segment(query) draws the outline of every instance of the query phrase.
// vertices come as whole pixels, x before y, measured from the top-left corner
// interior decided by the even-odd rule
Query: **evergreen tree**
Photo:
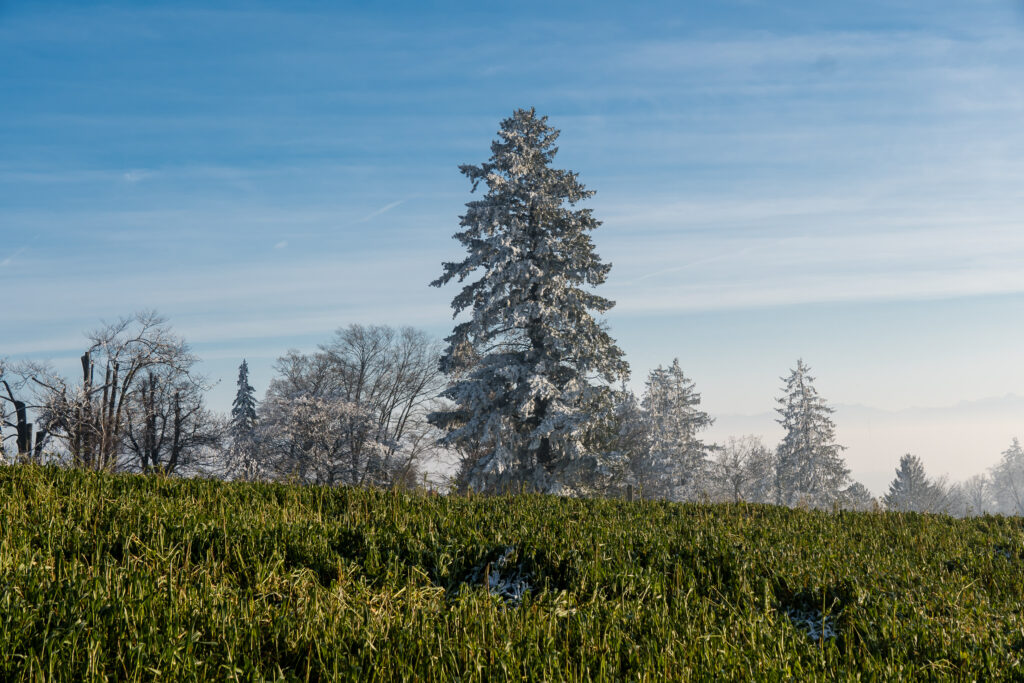
[[[254,389],[248,382],[248,363],[243,359],[239,369],[236,397],[233,402],[229,427],[232,438],[230,449],[226,452],[228,476],[251,481],[260,478],[262,474],[258,454],[260,442],[256,434],[257,415]]]
[[[236,396],[232,404],[231,419],[231,427],[232,435],[237,439],[247,438],[251,436],[256,423],[257,416],[256,411],[256,400],[254,394],[254,388],[249,384],[247,363],[244,358],[239,368]]]
[[[552,168],[559,132],[533,110],[518,110],[502,123],[488,161],[480,165],[464,165],[459,168],[476,189],[482,182],[488,189],[481,199],[469,202],[455,237],[469,252],[464,261],[444,263],[442,276],[431,284],[439,286],[480,274],[451,301],[455,316],[469,310],[469,320],[456,324],[440,365],[452,380],[443,395],[454,403],[453,409],[433,414],[432,422],[446,432],[441,443],[478,453],[469,478],[475,489],[500,490],[525,486],[544,491],[562,491],[601,465],[597,458],[586,453],[583,444],[588,431],[611,409],[611,392],[607,384],[627,378],[629,369],[619,348],[591,312],[606,313],[615,303],[588,290],[604,282],[610,267],[596,255],[589,233],[600,225],[589,209],[575,209],[575,204],[592,196],[571,171]]]
[[[877,508],[877,502],[868,488],[859,482],[854,482],[842,491],[838,501],[842,508],[851,510],[862,511],[868,511]]]
[[[818,394],[813,385],[814,377],[809,375],[810,368],[799,359],[797,366],[785,381],[784,395],[777,399],[780,418],[776,420],[784,429],[786,433],[778,448],[776,481],[777,503],[790,505],[802,503],[817,507],[824,507],[839,499],[842,488],[847,484],[849,472],[841,455],[844,447],[835,443],[835,426],[831,416],[834,411]]]
[[[917,456],[907,453],[900,460],[896,475],[883,499],[887,508],[891,510],[921,512],[938,512],[945,510],[946,489],[939,483],[931,481],[927,476],[922,462]]]
[[[1011,515],[1024,515],[1024,451],[1018,439],[1014,438],[1009,448],[1003,452],[1001,461],[991,469],[991,481],[992,491],[997,502],[999,512]]]
[[[649,433],[645,417],[638,398],[623,382],[620,388],[613,391],[611,410],[601,415],[602,420],[588,431],[582,445],[586,452],[600,454],[600,466],[587,477],[580,480],[574,488],[581,494],[602,497],[620,497],[626,494],[629,486],[637,484],[630,468],[647,450]]]
[[[668,369],[660,366],[652,370],[647,381],[643,404],[650,431],[650,447],[635,468],[645,496],[674,500],[695,499],[702,493],[710,447],[698,439],[697,433],[712,425],[713,419],[699,408],[701,400],[692,380],[686,377],[676,358]]]

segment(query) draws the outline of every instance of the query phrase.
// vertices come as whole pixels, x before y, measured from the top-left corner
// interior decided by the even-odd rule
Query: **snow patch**
[[[798,629],[802,631],[815,641],[834,639],[838,636],[836,621],[837,614],[824,615],[820,609],[807,609],[787,608],[785,612],[791,623]]]
[[[476,565],[469,577],[470,582],[475,584],[486,583],[489,594],[501,598],[507,604],[513,606],[519,606],[527,592],[532,590],[531,575],[516,565],[514,561],[516,550],[513,546],[506,546],[496,560]]]

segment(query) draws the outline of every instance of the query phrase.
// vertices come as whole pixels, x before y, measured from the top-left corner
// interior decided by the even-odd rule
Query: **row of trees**
[[[553,168],[559,132],[533,110],[520,110],[502,122],[487,162],[459,168],[475,189],[486,186],[482,198],[468,203],[455,238],[468,252],[462,260],[446,263],[434,286],[463,283],[451,304],[455,315],[469,314],[454,327],[440,365],[450,380],[443,394],[451,404],[431,415],[430,421],[443,432],[442,443],[462,453],[460,476],[467,487],[493,491],[528,489],[556,493],[598,493],[636,484],[650,495],[687,500],[709,495],[712,471],[723,472],[718,479],[744,479],[752,474],[731,471],[727,463],[751,460],[736,451],[712,464],[712,449],[696,435],[712,421],[699,407],[700,397],[677,363],[652,371],[642,400],[613,386],[628,379],[629,367],[605,325],[593,316],[608,312],[615,303],[591,291],[604,282],[611,268],[595,252],[590,233],[601,225],[590,210],[576,206],[593,195],[572,171]],[[784,503],[830,504],[846,493],[850,485],[827,406],[814,390],[811,378],[801,361],[787,382],[779,413],[787,437],[758,474],[763,490],[757,494]]]
[[[463,283],[452,304],[455,315],[469,314],[453,328],[441,365],[450,380],[444,394],[452,404],[430,418],[444,433],[442,443],[462,453],[461,479],[475,489],[500,491],[525,487],[541,491],[588,493],[637,483],[651,495],[681,499],[728,495],[783,504],[868,506],[873,502],[865,487],[850,480],[831,416],[833,411],[817,393],[807,367],[800,361],[787,379],[778,409],[785,436],[776,449],[768,449],[751,438],[730,441],[724,448],[709,447],[696,437],[712,420],[699,409],[699,397],[677,364],[651,372],[643,399],[610,388],[628,376],[628,366],[606,327],[592,316],[608,312],[615,303],[590,291],[604,282],[611,268],[596,255],[590,233],[601,225],[589,211],[575,206],[593,195],[572,171],[553,168],[559,132],[533,110],[518,110],[502,123],[486,163],[460,167],[474,189],[487,187],[482,198],[468,203],[455,238],[468,252],[462,260],[446,263],[434,286]],[[896,508],[909,496],[891,492],[889,503]],[[999,469],[1001,480],[1014,481],[1008,469]]]
[[[651,371],[641,397],[624,388],[630,369],[606,325],[593,316],[608,312],[615,303],[594,293],[611,269],[596,253],[590,235],[601,223],[577,204],[592,196],[572,171],[553,168],[559,132],[533,110],[517,110],[501,126],[486,163],[459,167],[482,197],[468,203],[455,238],[467,251],[463,259],[446,263],[434,286],[462,284],[451,305],[457,322],[444,348],[414,329],[350,325],[313,353],[290,352],[280,359],[264,398],[258,402],[243,360],[230,420],[211,414],[202,403],[205,380],[195,372],[196,358],[158,315],[144,312],[91,333],[79,381],[70,381],[39,365],[0,368],[7,395],[3,415],[20,458],[41,461],[50,458],[78,467],[250,479],[270,478],[325,485],[411,486],[434,463],[453,458],[452,487],[490,492],[527,490],[576,495],[620,495],[631,488],[644,496],[680,500],[747,500],[790,505],[867,507],[873,503],[866,489],[851,479],[836,438],[832,410],[815,389],[809,369],[801,360],[786,378],[777,409],[785,438],[773,449],[753,437],[735,438],[722,445],[706,444],[699,436],[713,421],[700,407],[700,395],[677,361]],[[930,481],[909,455],[885,503],[900,509],[933,508],[945,484]],[[1013,482],[1022,457],[1007,455],[996,479]],[[999,486],[1001,505],[1022,489]],[[36,426],[28,425],[29,402],[35,410]]]
[[[231,416],[225,419],[204,408],[204,379],[193,371],[196,358],[158,315],[142,312],[89,334],[91,344],[82,356],[82,378],[70,382],[36,363],[0,364],[0,432],[9,452],[27,460],[100,470],[285,480],[328,485],[414,486],[428,467],[440,472],[455,459],[458,465],[444,483],[460,489],[499,490],[474,485],[474,472],[481,460],[481,449],[450,452],[438,443],[442,433],[432,426],[446,381],[438,366],[441,348],[424,333],[410,328],[348,326],[312,355],[291,351],[276,362],[277,373],[261,401],[249,382],[247,362],[241,362]],[[786,379],[776,410],[786,435],[774,449],[755,436],[732,437],[722,444],[705,443],[699,434],[714,422],[704,410],[694,384],[676,361],[651,371],[640,398],[624,386],[612,391],[611,409],[582,442],[601,468],[564,486],[568,493],[620,496],[630,486],[643,497],[676,500],[739,501],[887,509],[923,512],[1024,514],[1024,449],[1016,438],[989,473],[955,484],[928,476],[920,457],[904,454],[887,493],[876,502],[864,486],[851,481],[834,436],[833,411],[817,393],[807,366],[800,360]]]
[[[1024,451],[1018,439],[1014,438],[1010,446],[1001,455],[1000,461],[991,468],[988,473],[975,475],[962,482],[951,484],[943,477],[933,478],[928,475],[920,458],[909,453],[902,456],[895,477],[881,502],[888,509],[921,512],[937,512],[961,515],[996,513],[1011,515],[1024,515]]]
[[[277,374],[262,401],[257,401],[244,360],[239,371],[237,395],[229,419],[213,414],[204,405],[205,378],[195,372],[196,358],[160,315],[140,312],[89,334],[90,344],[81,358],[82,376],[73,382],[40,363],[0,364],[0,379],[7,395],[0,402],[0,434],[16,460],[55,463],[92,470],[212,476],[247,479],[280,479],[306,483],[387,486],[412,485],[423,462],[439,453],[436,430],[425,421],[444,383],[438,364],[438,344],[417,329],[350,325],[312,355],[292,351],[277,361]]]
[[[831,417],[833,410],[816,392],[808,367],[801,360],[786,378],[777,409],[779,423],[785,430],[784,440],[775,447],[769,447],[759,437],[747,435],[728,439],[724,444],[710,444],[700,439],[700,432],[711,426],[714,420],[700,408],[701,397],[676,360],[668,367],[657,367],[649,374],[643,395],[639,398],[625,388],[620,390],[608,426],[595,440],[606,461],[620,464],[609,468],[608,488],[616,494],[631,486],[645,497],[697,501],[743,501],[821,507],[870,507],[872,500],[867,489],[849,478],[849,471],[841,455],[843,448],[835,442],[835,427]]]

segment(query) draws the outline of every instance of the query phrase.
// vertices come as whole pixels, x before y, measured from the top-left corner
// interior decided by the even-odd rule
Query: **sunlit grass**
[[[169,480],[18,467],[0,469],[0,680],[330,680],[339,678],[441,680],[660,680],[664,678],[1011,678],[1024,676],[1024,527],[1020,519],[991,517],[968,519],[888,513],[827,513],[748,505],[704,505],[559,499],[551,497],[459,498],[379,491]],[[807,633],[806,615],[818,616],[836,636],[816,639]],[[531,588],[521,601],[510,600],[508,586]]]

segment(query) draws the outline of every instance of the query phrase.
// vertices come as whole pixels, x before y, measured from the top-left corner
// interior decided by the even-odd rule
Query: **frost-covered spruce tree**
[[[946,510],[947,492],[941,482],[933,482],[927,475],[922,462],[917,456],[907,453],[901,457],[896,475],[882,501],[889,510],[921,512],[941,512]]]
[[[248,383],[249,372],[247,363],[244,358],[239,367],[236,396],[232,405],[230,424],[232,443],[227,455],[229,475],[233,477],[248,480],[256,479],[259,475],[256,455],[255,430],[257,419],[255,389]]]
[[[622,497],[637,483],[633,468],[649,451],[649,432],[648,423],[638,397],[623,383],[619,389],[613,391],[612,407],[598,426],[591,430],[584,444],[588,452],[601,453],[602,467],[591,479],[589,487],[585,481],[581,492],[603,497]]]
[[[855,481],[845,488],[841,493],[837,502],[843,509],[859,511],[869,511],[875,509],[878,503],[867,487],[860,482]]]
[[[1010,447],[1002,453],[1002,459],[991,470],[991,482],[993,493],[998,504],[998,512],[1011,515],[1024,515],[1024,449],[1017,438],[1013,438]]]
[[[440,365],[452,380],[443,394],[455,404],[451,410],[432,414],[432,422],[446,432],[441,443],[475,454],[468,481],[477,490],[515,490],[522,488],[551,492],[567,491],[602,467],[599,457],[586,453],[583,445],[588,431],[611,406],[609,383],[626,379],[629,370],[620,349],[591,312],[606,313],[615,303],[588,290],[604,282],[610,268],[595,252],[589,233],[600,225],[589,210],[574,207],[591,196],[572,171],[552,168],[559,132],[533,110],[520,110],[502,122],[487,163],[459,167],[475,189],[482,184],[488,189],[480,199],[467,203],[456,238],[469,253],[462,261],[443,264],[443,275],[431,284],[439,287],[452,281],[467,282],[452,302],[455,317],[467,310],[470,318],[455,325]]]
[[[778,448],[776,483],[776,503],[791,505],[800,503],[823,508],[839,499],[841,490],[848,482],[849,471],[841,454],[845,447],[835,443],[835,426],[831,416],[834,411],[817,392],[813,385],[814,378],[809,374],[810,368],[800,360],[785,381],[784,394],[776,401],[780,404],[776,409],[780,416],[776,421],[783,427],[786,433]]]
[[[711,448],[697,437],[698,432],[712,425],[713,419],[699,408],[701,400],[692,380],[686,377],[679,365],[678,358],[667,368],[660,366],[650,372],[642,404],[648,423],[650,441],[648,450],[634,466],[634,472],[642,488],[644,497],[677,500],[694,500],[703,493],[707,477],[707,458]]]
[[[231,419],[231,432],[236,439],[251,436],[257,419],[256,407],[255,390],[249,383],[247,362],[244,358],[239,367],[236,396],[232,404]]]

